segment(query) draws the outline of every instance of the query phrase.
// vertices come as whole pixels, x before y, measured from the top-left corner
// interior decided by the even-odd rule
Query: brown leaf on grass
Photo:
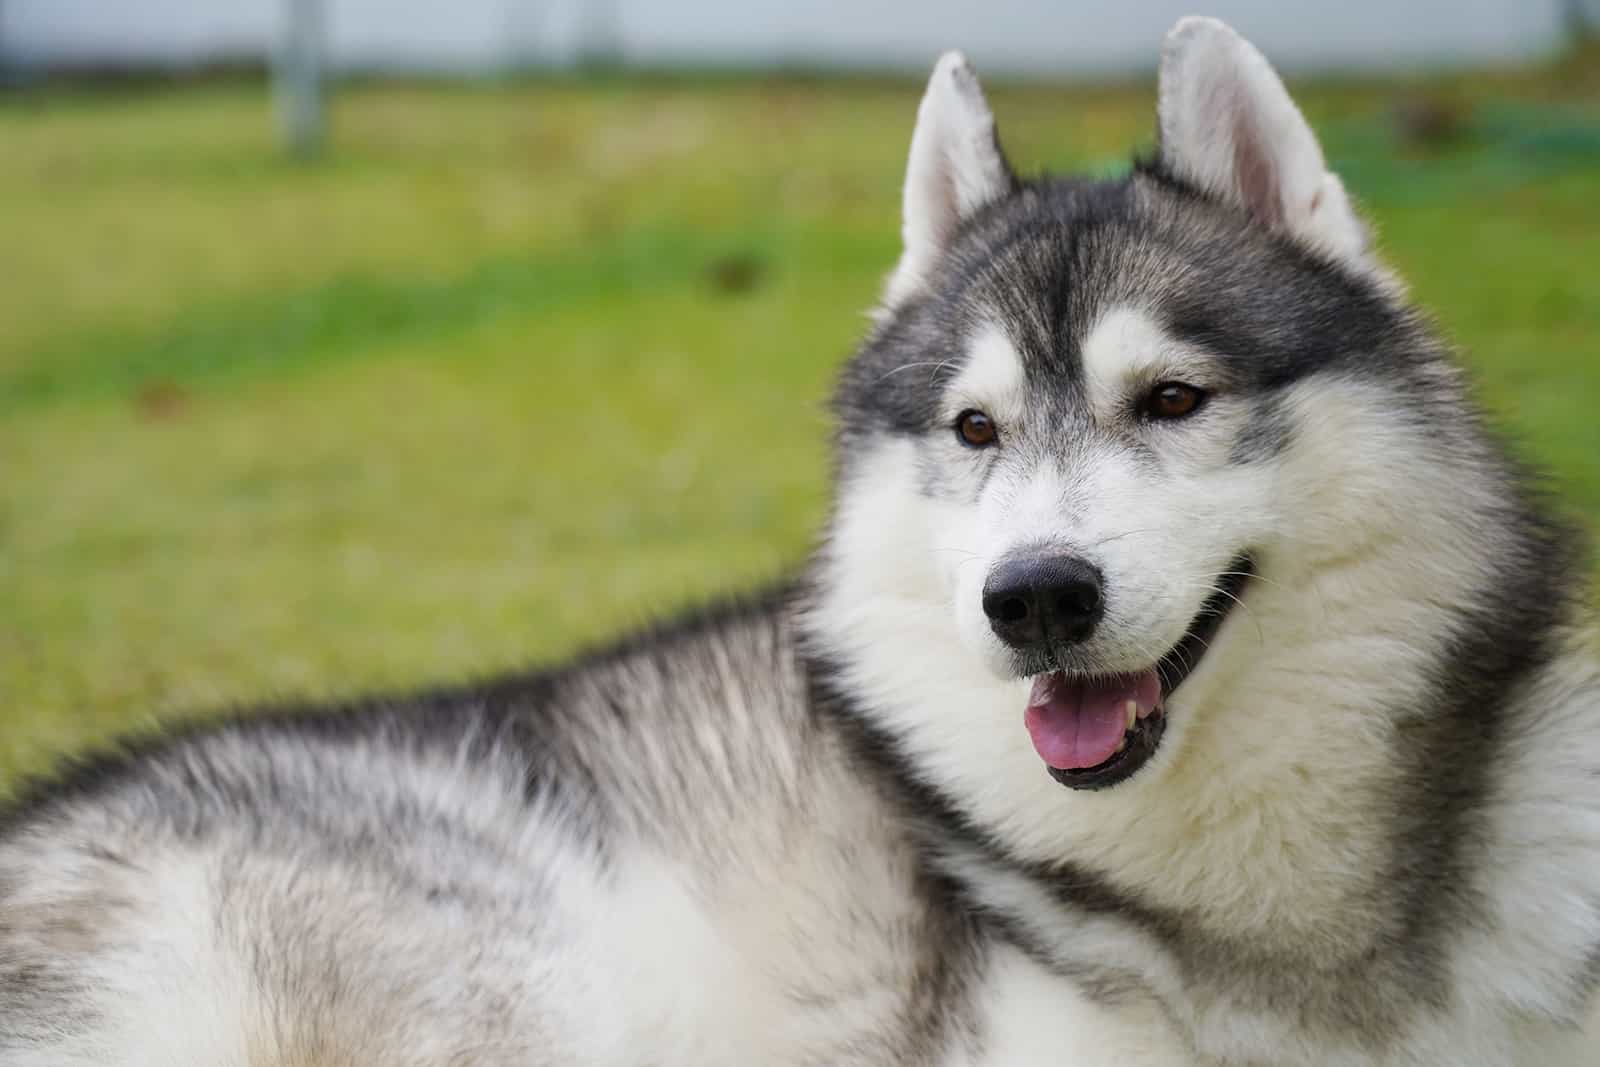
[[[164,378],[142,384],[134,398],[135,407],[141,416],[152,421],[169,420],[180,416],[187,405],[188,394],[178,383]]]
[[[715,291],[725,294],[743,294],[756,288],[764,279],[767,265],[756,255],[749,253],[731,253],[717,258],[707,265],[704,277]]]

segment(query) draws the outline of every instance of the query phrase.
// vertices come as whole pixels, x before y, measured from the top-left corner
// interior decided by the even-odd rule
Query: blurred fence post
[[[617,66],[621,60],[621,23],[617,0],[587,0],[580,6],[583,14],[577,50],[577,59],[579,67],[608,68]]]
[[[276,58],[274,82],[280,121],[287,146],[294,155],[304,158],[316,157],[322,150],[326,129],[322,64],[324,21],[323,0],[286,0],[284,36]]]
[[[1569,35],[1575,42],[1582,44],[1592,40],[1596,37],[1595,12],[1600,9],[1600,4],[1592,0],[1565,0],[1565,18]]]

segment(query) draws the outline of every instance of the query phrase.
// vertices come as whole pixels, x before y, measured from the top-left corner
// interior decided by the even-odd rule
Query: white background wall
[[[495,69],[526,63],[565,64],[589,49],[641,64],[807,65],[922,69],[945,47],[963,47],[985,71],[1071,75],[1152,69],[1160,36],[1177,17],[1197,9],[1195,0],[669,0],[325,0],[332,59],[344,69]],[[1360,68],[1517,61],[1546,53],[1560,44],[1562,0],[1204,0],[1202,9],[1234,23],[1282,65],[1291,69]],[[14,63],[95,63],[178,65],[267,54],[277,39],[285,0],[0,0],[0,54]]]

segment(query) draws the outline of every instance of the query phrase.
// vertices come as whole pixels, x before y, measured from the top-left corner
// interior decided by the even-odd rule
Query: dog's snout
[[[1041,649],[1052,643],[1072,643],[1084,641],[1091,635],[1104,613],[1102,577],[1098,569],[1080,557],[1065,555],[1042,555],[1005,560],[992,569],[983,589],[982,604],[994,633],[1010,646],[1023,651]]]

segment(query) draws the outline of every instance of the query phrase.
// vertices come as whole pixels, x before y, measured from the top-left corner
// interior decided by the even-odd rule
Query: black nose
[[[1099,571],[1085,560],[1069,555],[1045,555],[1005,560],[992,570],[983,588],[982,605],[995,634],[1008,644],[1020,650],[1040,649],[1052,642],[1080,642],[1088,639],[1103,615],[1102,579]]]

